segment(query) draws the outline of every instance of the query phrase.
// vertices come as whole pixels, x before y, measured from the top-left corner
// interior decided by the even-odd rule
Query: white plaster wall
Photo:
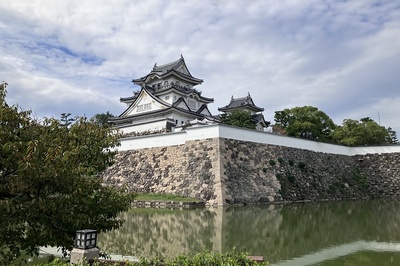
[[[193,119],[193,116],[189,117],[190,116],[179,115],[175,113],[172,114],[168,116],[171,117],[174,121],[177,120],[178,120],[178,121],[177,125],[180,126],[182,125],[181,121],[184,121],[184,123]]]
[[[121,140],[121,146],[117,148],[120,151],[133,150],[138,149],[158,147],[169,146],[180,145],[185,144],[186,138],[186,132],[182,131],[183,132],[176,132],[163,134],[153,135],[134,137],[125,138]]]
[[[220,136],[226,138],[247,141],[266,144],[276,145],[296,148],[310,150],[318,152],[322,152],[336,154],[346,154],[346,155],[351,153],[351,148],[349,147],[330,144],[313,141],[297,138],[263,132],[253,130],[243,129],[235,127],[225,126],[220,126]]]
[[[156,131],[165,129],[166,125],[166,120],[159,120],[161,121],[156,121],[148,123],[144,123],[140,125],[137,125],[137,124],[133,126],[132,125],[124,126],[119,128],[122,133],[125,134],[130,133],[134,131],[148,131],[146,130]]]
[[[391,153],[400,153],[400,145],[392,145],[390,146],[373,146],[357,147],[353,147],[352,150],[353,154],[350,155],[365,154],[372,154]]]
[[[117,150],[124,150],[148,148],[162,146],[170,146],[183,144],[187,141],[191,140],[211,138],[225,138],[267,144],[283,146],[320,152],[335,154],[352,155],[374,153],[400,153],[400,145],[368,147],[350,147],[312,141],[263,132],[234,127],[223,125],[205,125],[207,126],[188,128],[184,131],[155,135],[127,138],[121,140],[121,146]]]

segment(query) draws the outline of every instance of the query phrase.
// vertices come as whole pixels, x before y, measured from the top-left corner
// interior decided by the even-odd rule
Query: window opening
[[[188,100],[188,105],[190,109],[196,109],[197,108],[197,104],[196,101],[190,100]]]
[[[151,110],[151,103],[146,103],[148,104],[138,105],[137,108],[137,112],[143,112],[141,111]]]

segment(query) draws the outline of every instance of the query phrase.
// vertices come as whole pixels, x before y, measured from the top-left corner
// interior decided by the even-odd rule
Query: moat
[[[99,235],[99,246],[108,253],[144,257],[186,255],[205,250],[220,252],[226,252],[233,249],[248,252],[252,255],[261,255],[273,265],[365,265],[400,265],[400,201],[371,200],[367,201],[324,202],[297,204],[252,206],[219,208],[201,208],[190,210],[147,209],[133,209],[121,216],[126,222],[121,229]]]

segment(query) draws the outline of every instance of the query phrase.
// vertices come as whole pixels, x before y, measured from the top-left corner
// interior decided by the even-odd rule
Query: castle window
[[[151,103],[146,103],[148,104],[138,105],[137,108],[137,112],[143,112],[141,111],[151,110]]]
[[[196,109],[197,108],[197,104],[196,101],[190,100],[188,100],[188,105],[190,109]]]
[[[166,98],[165,99],[166,101],[169,100],[170,96],[168,95],[164,97]]]

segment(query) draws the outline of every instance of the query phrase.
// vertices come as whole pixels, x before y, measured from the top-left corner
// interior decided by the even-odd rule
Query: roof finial
[[[2,85],[3,89],[7,89],[6,88],[8,85],[8,83],[4,81],[3,80],[0,84],[1,87]]]
[[[153,69],[154,71],[157,66],[157,63],[155,63],[153,67]]]

